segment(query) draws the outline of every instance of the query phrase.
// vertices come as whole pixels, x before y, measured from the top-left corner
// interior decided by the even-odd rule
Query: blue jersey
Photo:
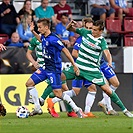
[[[78,50],[80,49],[80,46],[82,41],[82,37],[80,35],[76,40],[74,44],[74,45],[73,49]]]
[[[48,72],[54,72],[61,73],[62,64],[61,53],[61,52],[64,47],[63,43],[61,41],[56,34],[52,33],[50,34],[46,37],[42,35],[41,37],[42,43],[43,55],[45,62],[45,70]]]

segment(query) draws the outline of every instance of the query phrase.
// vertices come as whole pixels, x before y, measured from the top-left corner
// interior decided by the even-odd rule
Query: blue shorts
[[[61,75],[60,73],[50,72],[48,72],[42,68],[40,68],[34,72],[30,78],[34,81],[35,84],[37,84],[47,79],[49,79],[52,89],[61,89],[62,88]]]
[[[113,69],[107,65],[103,65],[105,66],[100,68],[104,75],[107,80],[108,78],[108,80],[113,77],[116,76],[116,75]]]
[[[107,10],[103,8],[92,8],[91,10],[91,14],[96,16],[100,16],[105,13],[108,15],[106,16],[109,16],[116,11],[112,8],[109,9],[111,10]]]
[[[81,88],[82,88],[82,86],[86,87],[87,89],[91,84],[92,86],[92,82],[91,82],[87,80],[78,80],[76,79],[72,81],[72,87]]]

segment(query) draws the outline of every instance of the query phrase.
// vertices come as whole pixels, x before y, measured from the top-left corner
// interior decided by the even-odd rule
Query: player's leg
[[[106,85],[102,85],[101,88],[111,99],[111,101],[112,101],[117,105],[118,105],[123,112],[127,117],[133,117],[133,114],[128,111],[118,96],[114,91],[110,90],[110,88],[108,84],[104,84]]]
[[[62,90],[60,88],[62,87],[60,78],[60,74],[53,73],[53,74],[49,76],[49,78],[51,81],[51,85],[53,89],[53,91],[57,98],[58,97],[60,99],[62,99],[68,103],[73,109],[76,113],[77,113],[78,117],[82,118],[83,116],[81,109],[78,107],[77,106],[74,102],[70,97],[70,96],[64,93],[62,93]]]
[[[105,77],[109,82],[110,80],[111,85],[110,86],[110,90],[111,88],[114,92],[115,91],[119,85],[119,82],[117,78],[115,73],[112,68],[106,65],[107,66],[102,67],[101,69]],[[103,98],[98,104],[98,106],[102,108],[104,113],[106,114],[113,115],[118,115],[118,114],[113,108],[111,104],[111,100],[109,96],[103,91]]]
[[[29,94],[30,94],[35,105],[34,111],[30,113],[31,117],[33,115],[39,114],[42,114],[42,109],[41,109],[38,97],[38,93],[35,87],[35,85],[45,80],[46,76],[45,78],[45,71],[41,68],[40,68],[34,72],[31,77],[27,80],[26,85],[27,89],[29,90]]]
[[[85,104],[85,109],[84,113],[85,113],[87,117],[95,117],[95,115],[90,111],[94,102],[96,93],[96,86],[90,82],[86,80],[84,82],[84,86],[88,89],[88,93],[87,94]]]

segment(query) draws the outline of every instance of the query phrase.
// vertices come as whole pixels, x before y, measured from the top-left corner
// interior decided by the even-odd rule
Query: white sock
[[[71,97],[76,96],[76,94],[74,90],[70,90],[62,92],[70,96]]]
[[[38,93],[35,87],[28,87],[29,92],[32,97],[33,103],[34,101],[35,107],[36,109],[40,109],[40,105],[38,97]]]
[[[78,108],[77,106],[74,102],[70,97],[70,96],[66,94],[65,95],[64,91],[62,97],[64,101],[65,101],[72,107],[75,112],[77,112],[79,110],[79,106]]]
[[[105,103],[105,104],[107,107],[108,111],[113,110],[113,108],[111,104],[111,100],[109,96],[103,91],[103,96]]]
[[[96,92],[92,92],[88,91],[88,93],[86,97],[85,109],[84,113],[85,111],[85,114],[89,113],[94,102],[95,98]]]
[[[57,97],[53,97],[55,98],[52,98],[52,102],[55,103],[60,101],[63,100]]]
[[[44,102],[44,99],[41,97],[39,98],[41,102]]]
[[[112,85],[110,85],[110,87],[112,91],[116,91],[117,87],[115,87]]]

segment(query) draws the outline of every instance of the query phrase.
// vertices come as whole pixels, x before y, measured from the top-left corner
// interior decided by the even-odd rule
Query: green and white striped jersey
[[[34,49],[36,54],[36,55],[38,63],[39,63],[40,67],[44,67],[45,63],[44,62],[44,58],[42,56],[42,43],[39,42],[36,38],[37,37],[33,37],[31,41],[30,40],[30,44],[28,48],[28,49],[33,51]]]
[[[102,56],[103,50],[108,49],[108,46],[105,39],[102,36],[98,38],[94,38],[91,34],[91,31],[88,30],[84,28],[78,28],[77,27],[76,32],[82,36],[82,41],[79,52],[79,55],[76,61],[76,63],[80,70],[81,76],[89,75],[85,77],[87,77],[88,81],[89,80],[93,81],[96,77],[98,79],[96,80],[95,81],[95,82],[99,82],[104,79],[101,79],[102,77],[101,73],[99,67],[100,69],[100,61]]]

